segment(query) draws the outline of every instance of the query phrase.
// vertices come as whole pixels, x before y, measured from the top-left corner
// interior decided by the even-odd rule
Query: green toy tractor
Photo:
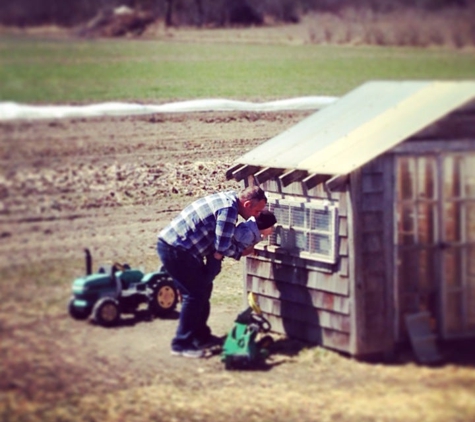
[[[72,285],[72,296],[68,304],[68,312],[74,319],[83,320],[90,318],[96,323],[102,326],[109,327],[116,325],[119,321],[122,314],[136,314],[143,305],[150,317],[163,317],[175,310],[179,299],[179,295],[172,279],[165,270],[145,274],[137,269],[131,269],[129,265],[116,263],[111,266],[101,266],[97,273],[92,273],[92,258],[89,250],[85,248],[86,275],[75,279]]]
[[[239,314],[232,329],[228,334],[225,340],[221,357],[226,369],[253,369],[263,364],[269,355],[269,349],[272,345],[274,341],[270,335],[260,336],[260,334],[269,332],[271,328],[269,321],[262,315],[262,312],[252,291],[248,296],[249,307],[244,311]]]

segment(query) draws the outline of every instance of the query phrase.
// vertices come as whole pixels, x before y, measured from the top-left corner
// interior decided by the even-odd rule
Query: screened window
[[[337,245],[337,206],[323,201],[304,202],[269,198],[269,209],[275,214],[277,221],[274,232],[269,238],[269,245],[282,248],[290,253],[304,258],[331,263],[336,263]]]

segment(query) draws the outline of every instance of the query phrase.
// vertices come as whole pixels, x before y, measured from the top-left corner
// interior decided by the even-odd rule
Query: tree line
[[[125,6],[147,13],[156,20],[163,20],[167,26],[210,26],[223,27],[235,25],[259,25],[264,23],[266,19],[275,22],[298,22],[302,15],[309,12],[328,11],[336,13],[347,7],[370,9],[381,13],[393,11],[400,8],[413,7],[428,10],[435,10],[447,7],[467,7],[472,0],[259,0],[104,0],[2,0],[0,4],[0,24],[17,26],[54,25],[69,27],[82,24],[107,9],[111,10],[119,6]]]

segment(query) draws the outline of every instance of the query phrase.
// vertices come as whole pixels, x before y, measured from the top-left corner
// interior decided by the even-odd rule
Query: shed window
[[[295,200],[286,200],[269,198],[269,209],[276,215],[277,223],[274,232],[269,238],[269,246],[279,247],[286,250],[290,254],[313,260],[331,263],[335,263],[337,255],[337,206],[326,201],[315,201],[307,202]]]

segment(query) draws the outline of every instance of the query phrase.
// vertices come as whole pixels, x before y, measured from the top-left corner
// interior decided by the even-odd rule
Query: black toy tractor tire
[[[107,327],[111,327],[116,325],[120,319],[120,309],[118,301],[112,298],[106,297],[96,302],[93,309],[92,313],[92,317],[93,321],[102,326]]]
[[[167,315],[168,314],[175,310],[178,302],[178,291],[172,279],[164,279],[159,281],[153,285],[152,292],[149,299],[149,310],[151,314],[158,317]]]
[[[267,335],[263,337],[257,342],[257,346],[260,348],[258,349],[264,349],[269,350],[272,346],[274,343],[274,339],[269,335]]]
[[[228,370],[233,370],[234,368],[234,366],[232,360],[229,358],[225,358],[224,363],[225,365],[225,369]]]
[[[74,319],[79,320],[83,320],[87,319],[90,314],[91,310],[87,308],[79,308],[75,306],[74,305],[74,298],[71,298],[68,303],[68,312],[70,316]]]

